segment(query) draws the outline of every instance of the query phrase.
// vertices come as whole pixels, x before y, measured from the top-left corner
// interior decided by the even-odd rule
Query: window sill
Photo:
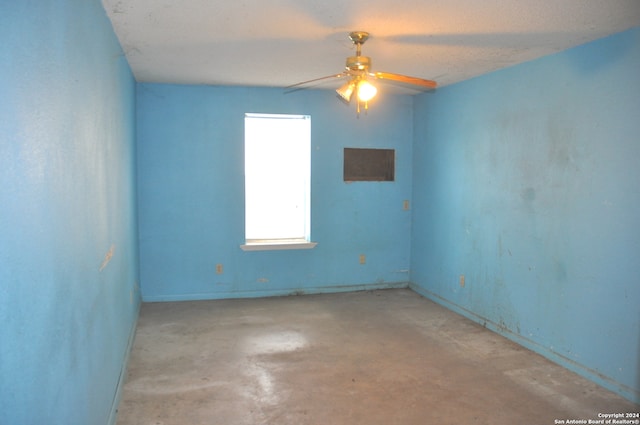
[[[296,250],[313,249],[317,244],[317,242],[301,241],[265,241],[263,242],[249,242],[239,246],[244,251],[260,251],[283,250]]]

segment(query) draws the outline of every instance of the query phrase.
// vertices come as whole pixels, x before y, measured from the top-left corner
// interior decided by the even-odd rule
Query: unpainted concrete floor
[[[406,289],[269,298],[143,304],[118,415],[118,425],[257,424],[385,424],[509,424],[554,424],[571,419],[598,420],[598,413],[638,412],[638,406],[512,342]]]

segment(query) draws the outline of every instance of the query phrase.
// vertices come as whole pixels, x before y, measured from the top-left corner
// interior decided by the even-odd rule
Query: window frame
[[[245,153],[244,157],[245,177],[245,203],[244,207],[245,221],[245,243],[240,245],[240,248],[245,251],[281,250],[300,249],[312,249],[318,244],[311,241],[311,223],[310,221],[311,215],[311,142],[310,115],[294,114],[251,113],[245,113],[245,134],[244,143]],[[309,120],[309,134],[308,165],[309,174],[305,178],[306,187],[305,192],[306,197],[304,210],[305,218],[304,231],[305,235],[302,237],[290,237],[259,239],[247,238],[247,161],[247,121],[252,118],[263,119],[302,119]]]

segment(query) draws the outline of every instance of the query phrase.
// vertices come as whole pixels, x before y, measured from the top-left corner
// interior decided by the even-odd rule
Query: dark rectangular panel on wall
[[[395,175],[395,149],[352,148],[344,148],[344,181],[394,181]]]

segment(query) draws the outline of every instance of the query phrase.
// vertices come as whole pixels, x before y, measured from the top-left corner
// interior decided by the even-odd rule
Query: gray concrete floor
[[[555,424],[568,419],[598,419],[598,413],[638,412],[638,406],[451,312],[407,289],[272,298],[143,304],[118,416],[118,425],[257,424],[385,424]]]

